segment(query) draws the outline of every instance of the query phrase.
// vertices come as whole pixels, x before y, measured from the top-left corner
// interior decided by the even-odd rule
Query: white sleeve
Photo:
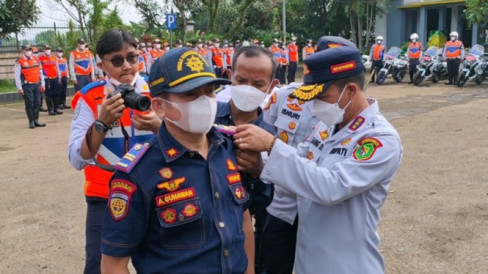
[[[277,184],[300,196],[326,206],[336,205],[347,199],[365,191],[377,184],[391,179],[396,172],[400,163],[402,155],[402,149],[399,143],[399,139],[392,135],[384,135],[376,138],[382,142],[383,146],[377,149],[371,159],[364,161],[359,161],[350,156],[336,163],[329,169],[319,166],[314,162],[302,157],[298,155],[296,149],[277,140],[260,176],[261,179]]]
[[[73,114],[73,118],[70,131],[70,136],[68,148],[68,157],[71,165],[78,170],[83,169],[86,165],[95,163],[92,160],[86,160],[82,158],[81,153],[81,147],[87,131],[88,129],[93,123],[95,121],[94,114],[88,105],[84,101],[82,98],[80,98],[75,109]]]
[[[17,90],[21,90],[22,89],[21,74],[21,66],[19,62],[17,60],[14,67],[14,75],[15,83]]]
[[[74,59],[73,53],[70,53],[69,60],[69,73],[71,76],[71,80],[74,81],[76,80],[75,68],[73,67],[75,66],[74,63],[75,60]]]

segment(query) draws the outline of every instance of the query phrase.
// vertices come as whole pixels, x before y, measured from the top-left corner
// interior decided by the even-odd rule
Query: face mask
[[[199,48],[202,48],[203,44],[197,44],[198,49]]]
[[[379,40],[378,39],[377,44],[382,44],[382,42],[383,41]]]
[[[216,43],[215,46],[216,47],[218,48],[220,45],[219,43]]]
[[[161,44],[155,44],[155,48],[158,49],[162,48],[161,47]]]
[[[51,50],[47,50],[43,52],[46,53],[44,54],[49,56],[51,54]]]
[[[309,47],[313,46],[311,44],[307,44],[308,48]]]
[[[416,39],[412,39],[412,41],[414,44],[417,40]]]
[[[26,57],[30,58],[32,55],[32,51],[25,51],[24,54]]]
[[[61,58],[62,56],[63,58],[63,53],[59,52],[57,53],[57,57]]]
[[[231,98],[235,106],[240,110],[246,112],[250,112],[255,110],[263,103],[267,93],[269,92],[269,86],[265,93],[258,89],[252,86],[246,85],[236,85],[231,87]]]
[[[456,39],[455,35],[454,37],[453,35],[451,38],[451,41],[455,41]]]
[[[222,45],[226,48],[228,47],[228,44],[226,44]]]
[[[165,119],[174,124],[183,130],[187,132],[196,133],[198,134],[203,133],[208,133],[212,126],[214,122],[217,110],[217,102],[215,98],[213,98],[203,95],[193,101],[187,102],[175,103],[162,99],[180,111],[181,117],[178,121],[174,121],[165,116]]]
[[[105,73],[109,76],[109,82],[115,87],[117,87],[122,84],[121,82],[114,78],[110,76],[110,74],[105,70],[104,69]],[[139,77],[139,73],[137,72],[134,77],[134,79],[130,82],[132,83],[128,83],[129,85],[134,86],[135,82],[136,82],[138,77]]]
[[[345,109],[350,105],[350,100],[343,110],[341,109],[338,104],[347,86],[345,86],[337,102],[333,104],[325,102],[321,100],[315,100],[313,104],[312,112],[316,117],[328,126],[333,126],[342,122],[345,111]]]
[[[79,45],[78,44],[78,49],[82,51],[85,49],[85,45],[83,44]]]

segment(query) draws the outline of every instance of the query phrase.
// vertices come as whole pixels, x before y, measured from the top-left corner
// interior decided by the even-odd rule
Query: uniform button
[[[225,249],[227,250],[224,250],[224,256],[227,257],[228,257],[230,253],[229,250]]]
[[[220,196],[219,192],[215,192],[215,194],[214,195],[217,200],[218,198],[219,200]]]
[[[178,218],[180,222],[185,220],[183,219],[185,218],[184,215],[180,214],[178,217]]]
[[[225,226],[226,225],[222,222],[219,222],[219,226],[220,228],[224,228]]]
[[[266,172],[267,175],[270,175],[271,173],[270,169],[269,171],[268,169]]]
[[[192,158],[195,156],[195,153],[191,152],[190,154],[189,152],[189,157]]]

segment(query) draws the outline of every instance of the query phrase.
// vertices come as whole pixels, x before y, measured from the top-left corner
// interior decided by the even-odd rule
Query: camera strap
[[[121,119],[119,121],[123,135],[124,135],[124,154],[126,154],[130,149],[129,135],[124,126]]]

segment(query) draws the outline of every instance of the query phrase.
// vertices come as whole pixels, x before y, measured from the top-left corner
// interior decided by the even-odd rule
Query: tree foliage
[[[466,3],[467,8],[464,11],[466,18],[467,19],[469,23],[478,23],[483,28],[487,28],[488,26],[488,1],[486,0],[467,0]]]
[[[33,25],[37,21],[39,13],[39,9],[37,8],[35,0],[5,0],[0,2],[0,37],[4,37],[12,33],[16,33],[20,31],[24,27],[28,27]]]

